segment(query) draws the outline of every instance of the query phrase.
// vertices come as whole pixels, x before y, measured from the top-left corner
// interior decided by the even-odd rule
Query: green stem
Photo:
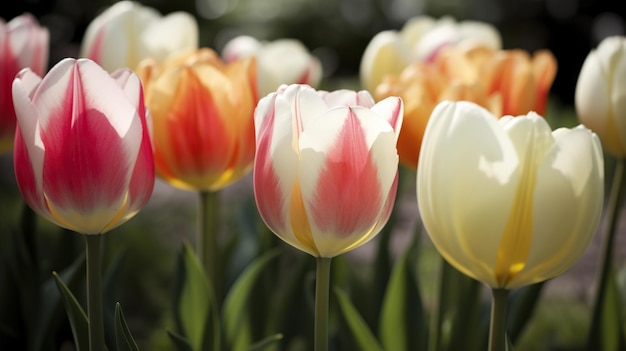
[[[492,302],[491,311],[490,328],[489,351],[506,351],[506,310],[508,301],[509,289],[494,288],[492,291]]]
[[[606,215],[609,221],[604,234],[604,239],[601,258],[602,260],[599,273],[599,278],[593,307],[592,318],[588,339],[588,345],[591,349],[595,349],[599,345],[602,314],[606,292],[613,261],[613,247],[617,229],[619,206],[623,201],[623,196],[622,192],[624,168],[624,159],[619,157],[616,161],[612,183],[606,210]]]
[[[89,329],[89,351],[101,351],[105,350],[103,314],[101,260],[102,234],[96,235],[85,235],[86,243],[87,288],[87,298]]]
[[[330,274],[331,258],[317,257],[316,260],[316,285],[315,308],[315,330],[314,351],[327,351],[329,343],[328,332],[328,320],[329,300]]]
[[[437,290],[434,296],[438,300],[434,303],[435,309],[431,314],[430,327],[431,325],[428,341],[428,351],[436,351],[441,349],[441,325],[444,319],[444,305],[448,298],[448,294],[449,290],[448,285],[452,268],[443,257],[438,256],[440,263],[440,272],[438,276],[439,281],[436,287]]]
[[[219,192],[203,191],[200,194],[200,212],[199,219],[200,223],[197,241],[197,254],[200,261],[214,290],[217,301],[221,301],[222,297],[220,254],[218,243],[219,223]]]

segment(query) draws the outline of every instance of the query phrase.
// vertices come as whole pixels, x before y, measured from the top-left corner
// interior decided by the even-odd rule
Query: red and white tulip
[[[34,211],[57,225],[85,234],[99,234],[111,230],[134,216],[149,200],[154,184],[154,162],[141,82],[135,74],[125,69],[110,75],[90,59],[68,59],[61,60],[43,79],[29,69],[22,70],[15,79],[12,90],[17,119],[17,127],[14,150],[14,162],[17,181],[25,201]]]
[[[257,151],[254,167],[254,188],[258,209],[267,226],[285,242],[316,257],[333,257],[362,245],[374,237],[389,219],[397,189],[398,159],[396,143],[403,117],[402,99],[390,97],[374,105],[373,99],[365,97],[366,92],[341,91],[332,93],[318,92],[306,85],[284,86],[260,100],[255,112],[255,122]]]

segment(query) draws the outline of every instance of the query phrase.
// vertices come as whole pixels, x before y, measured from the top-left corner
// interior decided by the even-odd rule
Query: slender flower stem
[[[604,239],[601,258],[602,260],[599,270],[597,289],[594,302],[592,320],[588,338],[588,347],[593,350],[601,345],[595,345],[600,337],[600,327],[605,295],[613,262],[613,247],[617,230],[617,226],[619,215],[618,209],[623,201],[622,186],[623,188],[624,158],[618,158],[616,161],[613,178],[606,210],[606,215],[609,221],[604,234]]]
[[[102,235],[84,235],[86,240],[86,255],[87,277],[87,299],[89,327],[89,351],[101,351],[105,350],[103,314],[101,263]]]
[[[328,332],[328,321],[329,299],[330,277],[330,268],[332,258],[316,257],[316,285],[315,308],[315,330],[314,351],[327,351],[329,343]]]
[[[508,301],[509,289],[494,288],[492,291],[492,300],[491,313],[490,328],[489,347],[489,351],[506,351],[506,310]]]
[[[222,297],[220,255],[218,243],[219,223],[219,192],[203,191],[200,194],[200,212],[199,216],[200,228],[197,240],[197,255],[203,267],[214,290],[216,299],[221,302]]]

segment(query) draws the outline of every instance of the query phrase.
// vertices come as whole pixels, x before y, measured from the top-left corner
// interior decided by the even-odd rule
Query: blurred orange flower
[[[445,100],[474,102],[486,108],[499,117],[506,115],[521,115],[533,110],[541,115],[545,114],[547,95],[556,74],[557,67],[556,58],[547,50],[536,51],[532,56],[523,50],[498,50],[481,44],[470,43],[443,48],[432,62],[416,62],[408,66],[399,76],[387,75],[376,88],[374,95],[377,101],[389,96],[400,96],[405,104],[405,117],[403,127],[398,140],[398,149],[401,163],[411,168],[416,168],[423,134],[430,115],[436,105]]]
[[[253,58],[239,60],[226,65],[213,50],[204,48],[178,54],[161,63],[148,59],[140,63],[137,72],[143,81],[146,94],[146,103],[152,115],[153,121],[155,160],[157,175],[174,186],[186,189],[205,191],[216,191],[241,178],[251,170],[254,158],[255,144],[253,114],[258,98],[256,83],[256,64]]]

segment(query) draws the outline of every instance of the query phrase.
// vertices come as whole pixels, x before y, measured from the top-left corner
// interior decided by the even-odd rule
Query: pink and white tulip
[[[89,24],[82,41],[80,56],[94,60],[109,72],[126,67],[134,70],[142,59],[152,58],[160,62],[173,53],[198,49],[198,23],[191,14],[180,11],[163,16],[156,10],[133,1],[119,1],[104,11]]]
[[[154,186],[154,163],[141,82],[137,76],[128,70],[122,70],[110,75],[95,63],[87,59],[64,59],[54,66],[46,76],[42,78],[29,69],[22,70],[15,79],[12,90],[17,119],[17,127],[14,150],[14,162],[17,181],[25,201],[34,211],[57,225],[84,234],[97,234],[104,233],[125,222],[136,214],[148,201]]]
[[[308,50],[300,41],[293,39],[280,39],[269,42],[259,41],[251,36],[239,36],[230,40],[225,46],[222,53],[223,59],[227,62],[232,62],[238,59],[254,56],[257,62],[258,90],[260,96],[264,96],[277,90],[281,84],[305,84],[315,87],[320,83],[322,76],[322,67],[318,58],[311,54]]]
[[[15,133],[16,117],[10,92],[12,83],[16,75],[21,69],[29,67],[40,76],[44,74],[48,61],[49,47],[49,33],[47,28],[40,26],[35,18],[27,13],[16,17],[7,23],[0,19],[0,143],[0,154],[11,150]]]
[[[341,91],[321,93],[306,85],[284,86],[260,100],[255,112],[255,122],[257,150],[254,167],[254,187],[257,206],[264,221],[273,232],[287,243],[316,257],[333,257],[362,245],[375,237],[389,218],[397,190],[398,162],[396,144],[403,117],[403,105],[400,98],[390,97],[376,104],[366,92]]]

